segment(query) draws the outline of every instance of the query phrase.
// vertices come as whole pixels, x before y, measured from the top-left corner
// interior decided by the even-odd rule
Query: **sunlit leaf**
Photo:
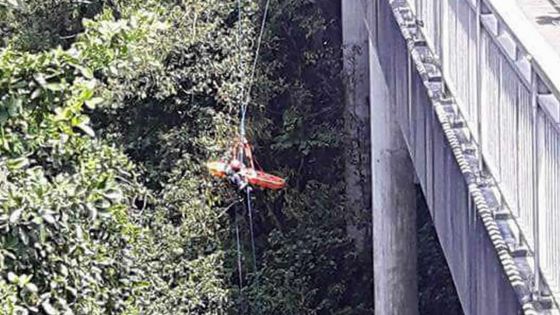
[[[83,131],[85,133],[91,137],[95,137],[95,133],[94,130],[88,125],[83,123],[76,126],[77,127]]]
[[[7,165],[10,170],[18,170],[26,167],[30,164],[28,159],[24,157],[20,157],[22,158],[8,160]]]
[[[21,208],[14,211],[10,214],[9,221],[11,224],[15,224],[19,222],[20,219],[23,212],[23,208]]]
[[[48,300],[46,300],[41,303],[41,306],[43,310],[44,310],[46,314],[51,315],[58,315],[59,313],[50,303]]]
[[[99,104],[103,103],[103,98],[97,97],[89,100],[85,101],[85,105],[89,108],[91,109],[95,109]]]

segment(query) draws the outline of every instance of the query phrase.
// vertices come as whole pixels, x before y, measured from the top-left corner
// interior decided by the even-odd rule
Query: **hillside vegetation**
[[[363,314],[371,312],[371,259],[368,253],[357,253],[346,232],[347,213],[343,207],[342,149],[342,95],[339,28],[336,12],[309,0],[273,0],[249,110],[249,135],[262,166],[286,177],[290,186],[282,192],[254,193],[257,270],[253,270],[247,215],[234,189],[208,176],[205,162],[224,153],[237,131],[241,90],[247,83],[262,11],[259,1],[243,1],[241,45],[237,43],[238,10],[234,0],[122,0],[118,1],[36,0],[0,0],[0,159],[0,314]],[[235,222],[237,217],[242,240],[243,290],[239,291],[236,265]]]

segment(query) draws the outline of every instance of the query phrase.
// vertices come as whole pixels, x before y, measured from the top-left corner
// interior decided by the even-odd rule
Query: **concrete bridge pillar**
[[[342,14],[344,54],[345,62],[344,67],[347,78],[347,108],[355,109],[357,113],[363,115],[364,107],[370,111],[371,139],[372,199],[374,283],[375,315],[416,315],[418,310],[416,260],[416,210],[414,178],[414,170],[396,118],[394,99],[390,97],[388,87],[377,56],[375,41],[375,9],[377,1],[359,0],[342,0]]]

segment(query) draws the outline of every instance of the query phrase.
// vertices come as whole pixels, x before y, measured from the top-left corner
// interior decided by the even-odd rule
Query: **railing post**
[[[476,77],[477,85],[476,92],[477,122],[477,138],[479,146],[480,162],[479,169],[482,170],[483,166],[483,158],[482,160],[483,152],[482,125],[482,45],[481,34],[482,30],[481,19],[482,10],[481,8],[482,4],[482,0],[477,0],[476,7],[476,62],[477,66]]]
[[[533,209],[532,213],[533,233],[534,269],[534,296],[537,300],[540,295],[540,261],[539,226],[539,188],[540,182],[539,161],[540,141],[538,123],[538,105],[537,101],[538,93],[538,77],[531,64],[531,95],[532,117],[532,154],[533,192]]]
[[[447,8],[449,5],[448,0],[440,0],[440,16],[441,34],[440,47],[441,55],[440,57],[441,63],[442,74],[445,78],[447,75],[447,63],[446,48],[448,44],[447,23]]]
[[[424,12],[424,1],[426,0],[417,0],[415,9],[416,11],[416,19],[420,27],[424,27],[424,21],[425,17]]]
[[[407,56],[407,121],[407,125],[405,137],[406,137],[409,144],[410,144],[411,148],[415,147],[412,140],[412,131],[413,133],[412,126],[413,126],[412,121],[412,76],[412,58],[409,53]],[[410,153],[414,159],[415,152],[413,148]]]

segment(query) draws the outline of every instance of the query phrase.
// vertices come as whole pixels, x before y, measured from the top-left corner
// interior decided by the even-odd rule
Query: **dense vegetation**
[[[462,315],[463,311],[448,267],[431,218],[426,201],[422,195],[420,186],[417,187],[418,217],[417,215],[418,269],[419,310],[420,314],[447,314]]]
[[[273,169],[289,179],[289,188],[279,193],[259,192],[254,195],[258,270],[252,270],[247,214],[236,202],[240,197],[224,184],[210,179],[203,167],[208,158],[221,155],[235,133],[242,86],[246,84],[261,13],[257,1],[243,1],[241,49],[237,45],[237,11],[235,1],[213,0],[28,1],[2,0],[0,6],[2,45],[0,52],[0,271],[0,314],[44,313],[49,314],[212,314],[235,313],[291,314],[358,314],[371,312],[370,255],[357,253],[346,233],[347,212],[343,208],[341,128],[342,102],[337,15],[311,0],[273,1],[250,111],[250,138],[256,145],[256,153],[265,168]],[[236,216],[240,223],[243,253],[243,291],[238,291],[234,236]]]

